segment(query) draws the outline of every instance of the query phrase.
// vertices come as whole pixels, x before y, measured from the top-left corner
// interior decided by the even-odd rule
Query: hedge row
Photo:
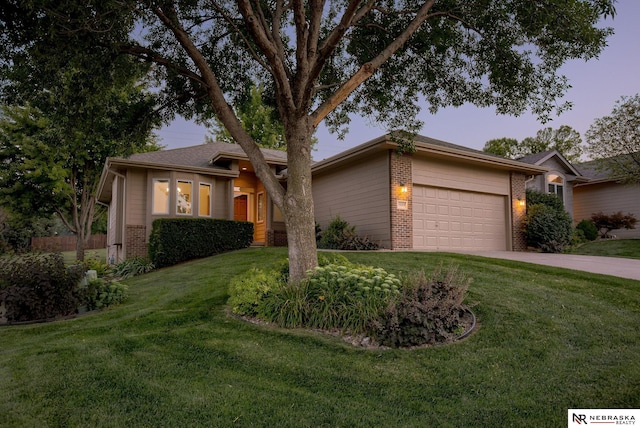
[[[179,219],[163,218],[153,221],[149,244],[149,255],[153,264],[158,268],[174,265],[189,260],[206,257],[225,252],[245,248],[251,245],[253,238],[253,223],[216,219]]]

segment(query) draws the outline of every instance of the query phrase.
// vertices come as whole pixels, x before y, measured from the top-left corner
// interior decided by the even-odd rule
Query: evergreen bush
[[[566,211],[556,209],[550,206],[542,204],[528,206],[525,230],[528,245],[534,246],[539,248],[546,252],[552,252],[554,253],[563,252],[565,248],[571,244],[573,234],[572,219]]]
[[[75,314],[82,299],[78,289],[79,283],[84,274],[84,268],[80,265],[65,267],[63,256],[59,253],[48,254],[26,254],[18,256],[0,257],[0,301],[4,301],[6,306],[6,317],[11,322],[39,320]]]
[[[595,224],[591,220],[583,219],[578,224],[576,227],[577,230],[582,232],[583,235],[586,240],[591,241],[597,239],[598,235],[598,229]]]
[[[342,219],[338,214],[331,221],[325,231],[319,230],[319,226],[316,226],[317,247],[323,249],[350,250],[374,250],[378,249],[378,245],[370,240],[366,237],[361,237],[355,232],[356,227],[350,225],[347,221]]]
[[[149,244],[149,253],[152,264],[158,268],[174,265],[189,260],[206,257],[225,252],[241,249],[250,246],[253,240],[253,224],[249,222],[242,222],[229,220],[192,218],[186,219],[163,218],[153,221]]]

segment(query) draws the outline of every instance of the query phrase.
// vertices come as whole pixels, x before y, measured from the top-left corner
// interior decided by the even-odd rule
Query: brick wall
[[[511,190],[512,229],[512,247],[513,251],[523,251],[527,249],[526,239],[524,229],[524,220],[526,213],[526,207],[520,205],[518,198],[525,202],[525,186],[526,176],[521,173],[511,172],[510,176]]]
[[[391,249],[409,249],[413,247],[413,240],[412,195],[412,156],[407,154],[397,155],[394,150],[389,152],[390,168],[390,192],[391,198],[390,203],[391,225]],[[399,203],[406,203],[406,209],[399,209]],[[405,193],[401,192],[401,185],[406,186],[407,192]]]
[[[127,259],[138,257],[148,257],[148,250],[146,240],[146,226],[142,225],[126,225],[126,242],[125,255]]]

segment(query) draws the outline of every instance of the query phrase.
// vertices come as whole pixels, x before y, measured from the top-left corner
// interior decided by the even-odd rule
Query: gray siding
[[[365,235],[384,248],[390,248],[391,243],[390,216],[389,152],[380,152],[352,163],[342,163],[339,168],[314,175],[313,180],[313,194],[316,220],[324,230],[331,220],[337,215],[356,227],[356,232],[361,236]]]

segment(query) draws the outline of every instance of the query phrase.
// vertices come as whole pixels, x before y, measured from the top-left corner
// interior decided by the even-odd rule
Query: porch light
[[[522,197],[519,197],[517,201],[517,205],[520,207],[525,207],[526,202],[525,201]]]
[[[405,183],[401,183],[400,186],[400,192],[402,193],[406,193],[408,192],[408,188]]]

